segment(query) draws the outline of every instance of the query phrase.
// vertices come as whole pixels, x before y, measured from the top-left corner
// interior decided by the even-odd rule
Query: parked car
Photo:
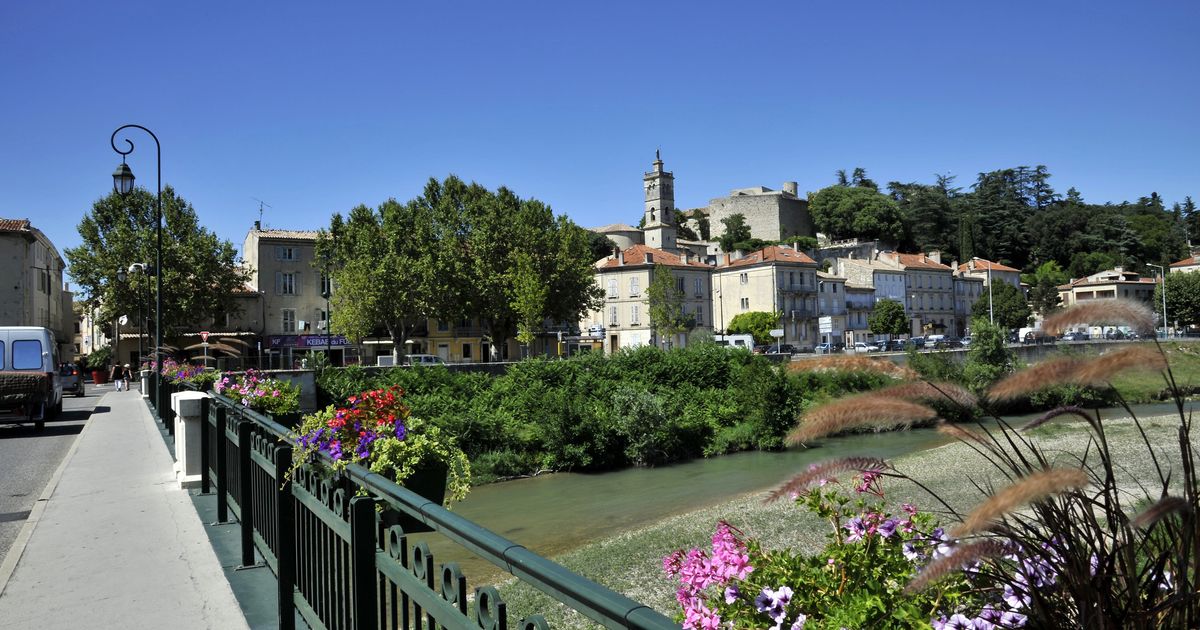
[[[890,340],[886,342],[884,347],[885,351],[905,351],[908,345],[905,340],[897,340]]]
[[[832,352],[832,344],[828,343],[819,343],[814,348],[814,352],[817,354],[828,354]]]
[[[776,346],[772,346],[770,351],[775,352],[782,354],[793,354],[797,352],[797,350],[793,344],[783,343]]]
[[[880,352],[881,350],[880,346],[863,342],[856,342],[853,347],[853,352],[858,353],[863,353]]]
[[[1068,331],[1061,336],[1061,341],[1083,341],[1087,340],[1091,337],[1086,333],[1075,331]]]
[[[1126,334],[1119,330],[1115,329],[1105,332],[1104,338],[1110,340],[1122,340],[1127,338]]]
[[[907,340],[907,343],[915,346],[919,349],[923,349],[926,345],[926,341],[924,337],[917,336],[919,337],[912,337]]]
[[[422,354],[409,354],[405,360],[404,365],[409,366],[422,366],[445,365],[445,361],[440,357],[436,355]]]
[[[85,387],[81,371],[77,365],[72,363],[62,363],[59,370],[60,378],[64,395],[69,392],[78,397],[85,397]]]
[[[934,349],[949,349],[962,348],[963,346],[962,342],[955,339],[944,338],[934,341]]]
[[[967,336],[960,339],[961,344],[965,347],[969,347],[971,345],[972,339],[970,336]]]
[[[1046,334],[1040,331],[1028,331],[1022,340],[1022,344],[1031,345],[1053,344],[1057,341],[1054,336]]]

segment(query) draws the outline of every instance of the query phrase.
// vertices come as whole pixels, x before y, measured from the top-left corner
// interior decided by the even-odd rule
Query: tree
[[[1014,353],[1005,346],[1005,328],[998,325],[991,325],[987,319],[977,318],[971,322],[972,339],[963,371],[963,377],[969,387],[977,392],[982,392],[998,379],[1013,370]]]
[[[616,243],[605,235],[589,230],[587,232],[587,240],[591,258],[593,262],[610,256],[617,247]]]
[[[1081,278],[1104,270],[1113,268],[1118,260],[1111,254],[1098,251],[1077,251],[1071,256],[1069,271],[1072,278]]]
[[[868,317],[868,328],[874,334],[899,335],[910,332],[910,321],[905,313],[903,305],[899,302],[885,298],[877,301],[873,310]]]
[[[750,227],[746,224],[744,214],[736,213],[720,221],[725,227],[725,231],[718,240],[722,250],[726,252],[731,252],[735,250],[738,243],[749,240],[752,236]]]
[[[987,288],[972,306],[972,314],[975,319],[990,321],[990,315],[994,315],[995,324],[1005,330],[1017,329],[1027,326],[1032,314],[1030,307],[1022,291],[1008,282],[992,282],[990,297]]]
[[[162,192],[162,211],[163,215],[161,316],[164,338],[182,329],[192,329],[238,308],[233,296],[250,278],[250,272],[242,266],[232,243],[220,240],[216,235],[201,226],[194,208],[168,185]],[[139,284],[133,281],[117,282],[116,274],[136,261],[155,265],[155,196],[143,188],[124,196],[113,193],[94,202],[91,210],[77,226],[83,243],[64,251],[74,281],[90,295],[89,302],[101,309],[99,319],[109,321],[123,315],[135,316],[145,296]],[[150,326],[154,327],[154,317],[149,317]],[[151,289],[150,300],[155,300]]]
[[[954,223],[953,206],[943,187],[924,185],[914,182],[905,184],[891,181],[888,185],[889,195],[897,204],[908,230],[908,243],[914,251],[930,251],[935,250],[948,253],[954,250]],[[948,187],[949,179],[942,184]]]
[[[1169,323],[1173,328],[1177,322],[1179,327],[1186,327],[1200,325],[1200,271],[1190,273],[1168,273],[1166,277],[1167,313]],[[1158,283],[1155,288],[1153,302],[1150,307],[1161,315],[1162,303],[1162,284]]]
[[[711,225],[707,214],[701,209],[696,209],[693,214],[693,218],[696,220],[700,238],[700,240],[707,241],[711,240]]]
[[[516,263],[512,271],[513,276],[511,280],[513,291],[511,307],[517,316],[517,338],[520,343],[527,345],[532,343],[544,320],[549,289],[539,276],[532,256],[526,252],[517,252]]]
[[[1033,274],[1025,274],[1022,279],[1031,286],[1029,293],[1030,306],[1036,312],[1044,315],[1057,308],[1060,304],[1061,300],[1058,290],[1058,286],[1065,284],[1069,281],[1067,274],[1055,261],[1051,260],[1040,265]]]
[[[686,331],[694,326],[693,318],[683,313],[684,292],[677,284],[670,267],[656,263],[651,273],[652,277],[647,292],[648,307],[651,327],[658,336],[662,345],[668,349],[675,335]]]
[[[903,218],[895,201],[873,189],[835,185],[822,189],[810,197],[809,209],[818,230],[832,238],[852,238],[879,239],[887,242],[899,243],[905,234]]]
[[[679,238],[696,241],[696,240],[700,240],[698,236],[687,223],[687,217],[681,212],[675,212],[673,216],[675,225]]]
[[[773,341],[769,331],[778,326],[782,313],[774,313],[758,311],[751,311],[738,314],[732,318],[727,328],[727,334],[748,334],[752,335],[756,344],[767,344]]]

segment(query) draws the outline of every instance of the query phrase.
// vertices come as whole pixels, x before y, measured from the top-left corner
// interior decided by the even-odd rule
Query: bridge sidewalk
[[[156,424],[136,392],[111,392],[102,397],[82,433],[38,503],[0,570],[0,628],[209,628],[236,629],[248,626],[189,495],[175,483],[173,465]]]

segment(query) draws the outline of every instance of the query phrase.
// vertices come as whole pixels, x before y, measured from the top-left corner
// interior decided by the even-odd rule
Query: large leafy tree
[[[986,289],[973,305],[972,312],[975,319],[981,319],[988,322],[993,315],[996,325],[1006,330],[1017,329],[1028,325],[1032,312],[1026,297],[1020,289],[1007,282],[993,282],[990,291]]]
[[[162,248],[162,331],[165,338],[178,331],[191,330],[238,308],[233,295],[244,288],[251,275],[238,258],[234,245],[201,226],[194,208],[168,185],[162,192],[163,229]],[[94,202],[91,210],[77,226],[83,243],[64,252],[74,281],[88,294],[91,305],[99,307],[101,320],[112,320],[124,314],[135,320],[147,293],[141,282],[149,282],[149,313],[154,309],[154,278],[134,276],[124,282],[117,281],[117,272],[138,261],[152,266],[156,263],[155,195],[143,189],[137,189],[127,195],[111,194]],[[151,315],[148,319],[153,334],[154,319]]]
[[[893,199],[869,187],[835,185],[822,189],[809,198],[809,209],[817,229],[832,238],[850,238],[879,239],[886,242],[897,243],[902,241],[905,233],[903,218],[899,208]]]
[[[1044,315],[1057,308],[1061,302],[1058,286],[1068,283],[1068,277],[1066,273],[1057,262],[1052,260],[1044,263],[1037,268],[1033,274],[1027,274],[1022,277],[1023,281],[1030,285],[1029,298],[1031,308],[1036,312]]]
[[[870,331],[875,334],[899,335],[908,333],[910,329],[910,321],[905,313],[903,305],[895,300],[882,299],[877,301],[874,308],[868,317],[868,326]]]
[[[766,344],[772,341],[770,330],[777,327],[783,314],[778,312],[749,311],[744,313],[740,313],[732,318],[727,328],[727,332],[731,334],[748,334],[752,335],[756,344]]]
[[[1174,327],[1177,322],[1180,327],[1200,325],[1200,273],[1168,273],[1166,278],[1167,316],[1170,325]],[[1152,309],[1161,314],[1162,303],[1162,286],[1161,281],[1155,288]]]
[[[653,269],[650,285],[647,289],[647,299],[651,327],[657,334],[661,343],[668,348],[671,339],[677,334],[687,331],[694,326],[693,316],[683,313],[685,294],[678,286],[670,267],[656,263]]]
[[[915,251],[929,251],[936,250],[949,253],[957,246],[955,225],[956,221],[953,204],[948,191],[952,190],[952,176],[947,176],[943,179],[939,179],[939,185],[925,185],[914,182],[908,183],[892,182],[888,184],[889,195],[898,205],[908,232],[908,243]]]
[[[719,237],[718,241],[721,247],[722,251],[731,252],[737,249],[738,244],[748,241],[752,238],[751,227],[746,223],[744,214],[736,213],[721,220],[725,228],[723,234]]]

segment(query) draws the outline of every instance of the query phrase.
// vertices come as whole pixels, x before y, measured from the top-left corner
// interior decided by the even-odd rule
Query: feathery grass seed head
[[[894,398],[884,397],[874,393],[867,393],[836,400],[813,408],[801,416],[800,424],[789,433],[786,439],[789,444],[798,444],[853,429],[869,428],[884,429],[910,425],[915,422],[928,421],[936,418],[936,413],[926,406]]]
[[[985,530],[993,522],[1011,513],[1021,506],[1073,490],[1088,486],[1089,478],[1084,470],[1064,468],[1050,468],[1026,476],[995,493],[971,512],[964,521],[952,532],[955,537],[965,536]]]
[[[870,457],[846,457],[821,462],[810,466],[808,470],[793,477],[767,496],[764,502],[769,503],[784,497],[804,491],[811,484],[822,479],[826,479],[838,474],[846,472],[876,472],[884,470],[888,465],[881,459]]]
[[[1102,325],[1126,325],[1140,333],[1148,333],[1154,330],[1154,314],[1148,307],[1137,301],[1118,299],[1104,299],[1102,300],[1091,300],[1077,304],[1048,317],[1043,322],[1043,330],[1048,334],[1057,335],[1071,326],[1079,324]]]
[[[917,592],[946,576],[974,563],[1002,556],[1010,552],[1009,546],[995,539],[987,539],[954,547],[951,552],[934,560],[921,571],[904,589],[905,593],[912,594]]]

